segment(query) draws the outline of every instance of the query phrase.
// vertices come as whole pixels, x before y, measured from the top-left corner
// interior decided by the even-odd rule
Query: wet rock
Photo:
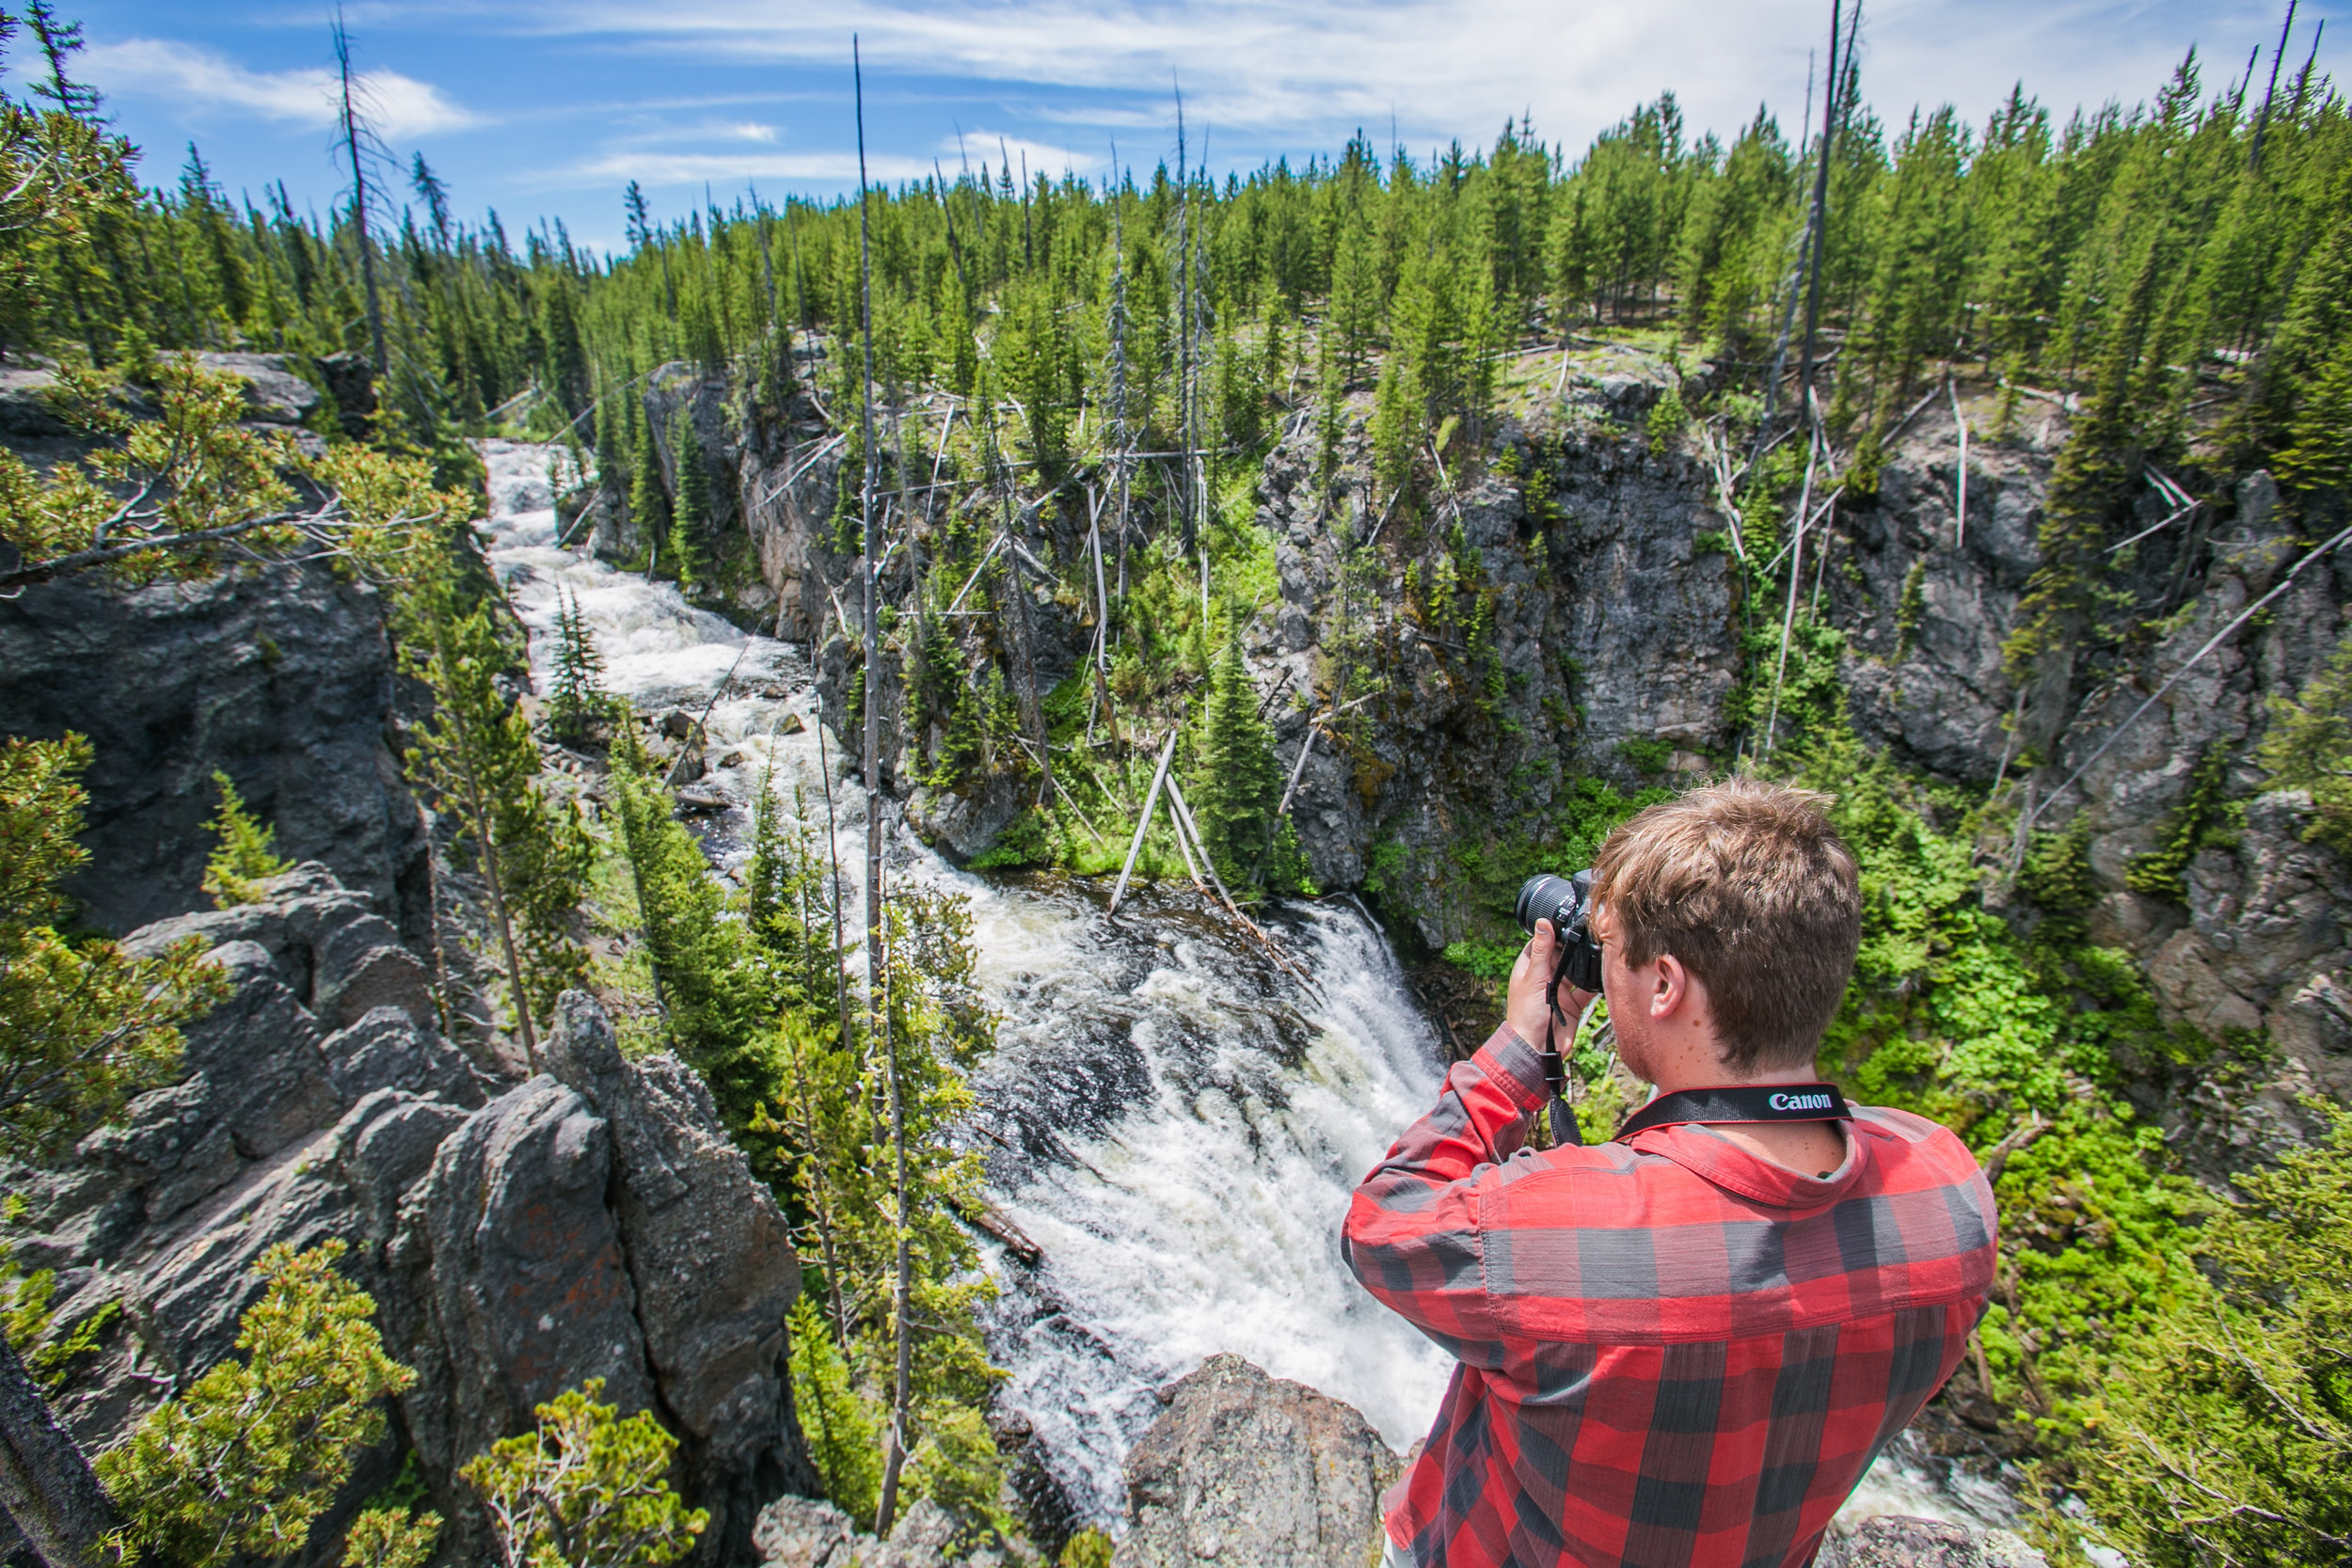
[[[1943,1521],[1899,1515],[1883,1515],[1865,1519],[1850,1529],[1833,1527],[1815,1560],[1817,1568],[2048,1568],[2045,1557],[2017,1535],[2006,1530],[1974,1528]]]
[[[279,853],[323,863],[418,951],[430,951],[429,849],[419,812],[386,739],[394,705],[393,668],[379,594],[315,562],[230,571],[215,577],[121,592],[83,578],[35,585],[0,604],[0,733],[43,738],[79,732],[94,744],[85,843],[92,859],[70,885],[97,924],[120,933],[198,906],[217,799],[211,774],[226,770],[257,818],[275,827]]]
[[[1379,1553],[1378,1498],[1403,1465],[1355,1409],[1295,1383],[1275,1380],[1241,1357],[1219,1354],[1161,1393],[1168,1408],[1131,1454],[1127,1465],[1129,1532],[1116,1550],[1115,1568],[1360,1568]]]
[[[908,805],[908,821],[925,839],[960,861],[967,861],[991,847],[1007,826],[1027,807],[1032,798],[1019,779],[1003,773],[985,775],[968,794],[925,788],[917,791]]]

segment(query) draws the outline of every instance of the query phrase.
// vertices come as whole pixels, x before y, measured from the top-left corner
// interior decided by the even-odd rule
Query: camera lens
[[[1565,933],[1581,912],[1582,897],[1580,890],[1570,879],[1549,874],[1539,874],[1527,879],[1519,891],[1516,903],[1516,917],[1522,929],[1532,935],[1537,920],[1550,920],[1556,933]]]

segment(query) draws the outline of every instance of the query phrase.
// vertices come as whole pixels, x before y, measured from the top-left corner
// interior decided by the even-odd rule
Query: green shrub
[[[97,1472],[128,1520],[118,1540],[125,1565],[151,1556],[186,1568],[208,1568],[241,1558],[276,1559],[302,1550],[315,1520],[331,1506],[362,1454],[385,1434],[384,1396],[407,1388],[415,1373],[388,1357],[373,1322],[373,1301],[333,1269],[345,1246],[333,1241],[303,1253],[283,1243],[266,1251],[258,1266],[268,1290],[242,1317],[236,1346],[246,1359],[224,1361],[148,1417],[127,1441],[99,1457]]]
[[[2327,1106],[2330,1133],[2321,1144],[2289,1152],[2275,1168],[2242,1177],[2243,1203],[2216,1209],[2194,1247],[2207,1273],[2184,1268],[2168,1278],[2151,1322],[2121,1344],[2070,1470],[2114,1547],[2152,1568],[2216,1562],[2311,1563],[2340,1561],[2352,1532],[2352,1114]],[[2069,1534],[2044,1520],[2052,1545],[2067,1550]]]
[[[666,1478],[676,1441],[647,1410],[618,1419],[616,1405],[596,1402],[605,1382],[597,1377],[536,1407],[537,1431],[499,1441],[458,1471],[485,1500],[504,1568],[658,1568],[685,1555],[709,1523],[707,1511],[687,1509]]]
[[[252,818],[229,775],[216,769],[212,776],[219,796],[218,812],[209,826],[217,840],[200,884],[218,909],[252,903],[263,896],[260,883],[291,870],[294,863],[274,854],[275,826],[265,827]]]

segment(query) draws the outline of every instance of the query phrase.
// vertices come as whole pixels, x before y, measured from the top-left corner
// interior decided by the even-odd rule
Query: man
[[[1969,1150],[1947,1130],[1901,1111],[1853,1107],[1850,1120],[1674,1120],[1677,1101],[1653,1103],[1663,1123],[1597,1147],[1524,1148],[1528,1120],[1547,1094],[1536,1041],[1567,1044],[1548,995],[1556,934],[1542,921],[1512,972],[1505,1022],[1470,1061],[1453,1066],[1436,1109],[1411,1127],[1354,1194],[1343,1247],[1363,1286],[1459,1358],[1424,1449],[1385,1501],[1389,1568],[1544,1568],[1600,1564],[1801,1568],[1870,1462],[1952,1373],[1983,1310],[1995,1264],[1993,1196]],[[1739,780],[1650,807],[1615,831],[1597,856],[1591,920],[1619,1056],[1661,1095],[1717,1088],[1701,1105],[1836,1106],[1834,1089],[1742,1091],[1813,1083],[1815,1052],[1849,981],[1860,935],[1858,870],[1814,794]],[[1591,996],[1562,984],[1558,1009],[1571,1022]]]

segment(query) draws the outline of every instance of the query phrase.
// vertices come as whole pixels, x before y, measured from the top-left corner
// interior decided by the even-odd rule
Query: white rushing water
[[[1350,900],[1288,909],[1276,922],[1318,982],[1310,993],[1207,916],[1188,892],[1145,889],[1114,920],[1102,914],[1100,891],[1051,878],[985,879],[958,871],[900,832],[890,848],[891,874],[951,886],[972,898],[983,988],[1007,1020],[995,1056],[977,1075],[974,1145],[987,1156],[992,1196],[1042,1251],[1035,1269],[988,1248],[1002,1293],[985,1318],[991,1354],[1010,1374],[998,1401],[1036,1433],[1038,1457],[1079,1520],[1120,1528],[1125,1456],[1161,1410],[1153,1390],[1223,1350],[1356,1405],[1400,1452],[1426,1430],[1449,1370],[1448,1357],[1360,1291],[1339,1259],[1338,1230],[1351,1187],[1436,1096],[1442,1056],[1381,933]],[[659,584],[560,546],[546,468],[558,449],[489,440],[491,562],[532,635],[532,661],[544,691],[561,595],[576,600],[606,661],[608,688],[644,709],[709,705],[707,781],[738,804],[705,835],[723,863],[743,854],[749,806],[771,757],[786,798],[801,784],[815,800],[821,780],[813,677],[804,649],[744,632]],[[1999,1521],[2010,1510],[1997,1487],[1969,1496],[1933,1481],[1924,1456],[1888,1454],[1846,1510]],[[837,747],[830,755],[845,863],[863,855],[863,801]],[[803,735],[779,734],[788,713],[810,722]]]

